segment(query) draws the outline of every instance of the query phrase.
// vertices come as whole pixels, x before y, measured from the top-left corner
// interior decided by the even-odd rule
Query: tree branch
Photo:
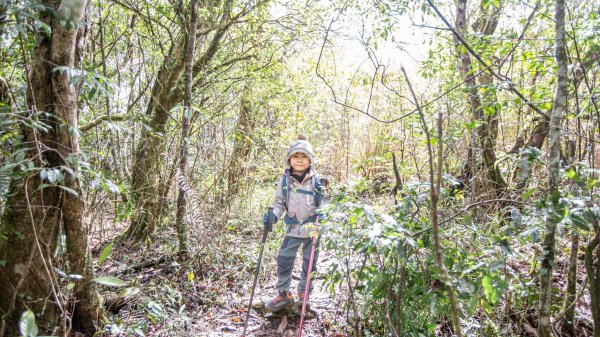
[[[544,118],[549,119],[548,114],[544,112],[536,105],[526,98],[519,90],[515,88],[514,82],[509,78],[501,75],[494,71],[491,67],[491,65],[488,65],[472,48],[463,38],[452,26],[433,3],[431,0],[427,0],[429,5],[436,13],[446,25],[449,29],[469,52],[472,55],[483,65],[490,74],[499,80],[503,82],[509,84],[507,89],[515,94],[524,102],[531,108],[536,112],[544,117]]]
[[[103,115],[103,116],[97,118],[91,122],[79,128],[80,133],[84,133],[86,132],[90,129],[98,125],[104,121],[106,121],[110,119],[112,121],[120,121],[124,120],[129,116],[123,115],[112,116],[107,115]]]

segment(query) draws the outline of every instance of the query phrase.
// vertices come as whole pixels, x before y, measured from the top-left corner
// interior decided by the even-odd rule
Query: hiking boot
[[[304,297],[304,292],[298,292],[297,294],[298,298],[297,305],[299,310],[301,310],[303,305]],[[307,297],[306,302],[306,310],[309,310],[310,306],[309,297]]]
[[[279,291],[277,296],[273,299],[265,303],[265,309],[269,311],[274,312],[279,310],[294,303],[294,300],[291,293],[288,291]]]

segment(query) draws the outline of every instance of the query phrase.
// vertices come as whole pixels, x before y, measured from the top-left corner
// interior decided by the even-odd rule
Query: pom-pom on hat
[[[299,134],[296,141],[292,143],[287,153],[286,160],[286,167],[291,168],[289,160],[295,154],[300,152],[305,154],[310,158],[311,166],[315,164],[314,154],[313,153],[313,149],[311,145],[308,141],[308,137],[304,134]]]

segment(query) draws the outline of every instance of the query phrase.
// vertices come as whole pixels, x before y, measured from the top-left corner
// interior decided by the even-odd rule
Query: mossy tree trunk
[[[540,294],[538,311],[539,321],[539,337],[553,337],[551,322],[552,288],[552,276],[554,268],[556,226],[559,221],[558,215],[561,201],[559,189],[560,179],[561,143],[561,126],[562,116],[566,108],[568,63],[566,47],[565,26],[565,0],[555,0],[556,55],[555,56],[558,68],[557,77],[557,86],[554,99],[554,104],[550,118],[549,131],[548,178],[547,194],[549,198],[547,202],[548,212],[545,223],[545,232],[542,248],[540,279]]]
[[[179,159],[179,173],[182,179],[185,179],[187,171],[187,163],[189,136],[190,118],[192,108],[193,65],[196,36],[197,19],[196,10],[196,0],[191,0],[190,7],[190,31],[186,55],[185,72],[186,79],[184,99],[184,110],[182,116],[182,126]],[[181,259],[186,258],[188,254],[187,237],[186,238],[187,227],[184,219],[187,209],[187,199],[186,195],[188,191],[184,186],[180,185],[177,202],[176,223],[179,245],[179,254]]]
[[[80,25],[88,5],[85,1],[45,1],[45,5],[58,11],[56,17],[41,12],[42,19],[51,27],[51,31],[38,30],[32,56],[32,66],[30,70],[27,103],[31,110],[30,117],[46,124],[49,129],[44,132],[24,126],[21,131],[24,139],[20,151],[24,151],[30,170],[13,172],[21,178],[12,180],[7,202],[0,226],[0,255],[5,262],[0,279],[0,313],[2,317],[0,334],[13,335],[17,320],[22,311],[29,309],[35,313],[42,329],[54,326],[62,318],[63,328],[68,329],[70,316],[73,328],[87,335],[95,333],[102,314],[92,277],[87,241],[87,229],[83,222],[84,206],[81,192],[77,122],[77,89],[70,81],[73,68],[78,66],[79,61],[77,57],[82,48],[85,35],[85,25]],[[67,306],[68,295],[62,293],[53,267],[60,264],[62,256],[56,254],[58,238],[60,232],[65,233],[67,252],[66,273],[84,276],[81,280],[75,282],[74,294],[76,298]]]
[[[135,211],[130,225],[125,236],[135,242],[145,242],[155,230],[162,216],[164,203],[161,199],[161,195],[167,195],[163,190],[170,188],[170,184],[161,184],[161,173],[166,162],[166,158],[163,154],[167,124],[172,109],[183,101],[185,82],[184,70],[186,50],[189,39],[187,30],[182,29],[165,59],[157,76],[146,113],[148,121],[138,143],[133,165],[132,190],[136,204]],[[204,31],[204,35],[197,44],[197,48],[204,48],[204,52],[194,61],[193,74],[204,73],[218,50],[224,34],[233,22],[229,10],[231,0],[215,1],[204,3],[205,7],[203,12],[212,13],[218,6],[223,8],[221,17],[216,23],[204,18],[198,21],[199,31]],[[209,40],[205,31],[209,31],[211,27],[215,29],[212,36]],[[202,78],[198,78],[193,85],[198,85]]]
[[[171,47],[170,51],[158,73],[146,113],[148,120],[147,127],[143,129],[136,151],[133,165],[132,184],[132,191],[136,205],[135,212],[126,235],[131,241],[144,242],[154,231],[162,213],[160,174],[165,162],[162,155],[164,149],[166,126],[172,108],[181,101],[175,92],[179,91],[177,87],[183,74],[184,58],[180,56],[185,54],[187,34],[180,33],[179,37]]]

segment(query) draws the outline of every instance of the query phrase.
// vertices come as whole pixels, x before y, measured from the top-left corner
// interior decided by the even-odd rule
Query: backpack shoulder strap
[[[321,204],[324,196],[324,192],[323,187],[321,182],[321,178],[317,173],[314,177],[313,182],[313,186],[315,202],[318,208]]]
[[[316,173],[312,180],[313,182],[313,191],[307,191],[300,189],[295,190],[295,192],[306,194],[309,194],[314,196],[316,206],[320,208],[324,195],[324,190],[323,186],[321,182],[321,177]],[[287,210],[289,199],[289,192],[291,188],[289,183],[290,179],[289,173],[286,169],[286,172],[282,176],[281,187],[282,187],[284,207],[285,206]]]
[[[287,209],[287,207],[289,199],[289,172],[286,170],[282,176],[282,181],[281,183],[283,195],[283,200],[285,208]]]

